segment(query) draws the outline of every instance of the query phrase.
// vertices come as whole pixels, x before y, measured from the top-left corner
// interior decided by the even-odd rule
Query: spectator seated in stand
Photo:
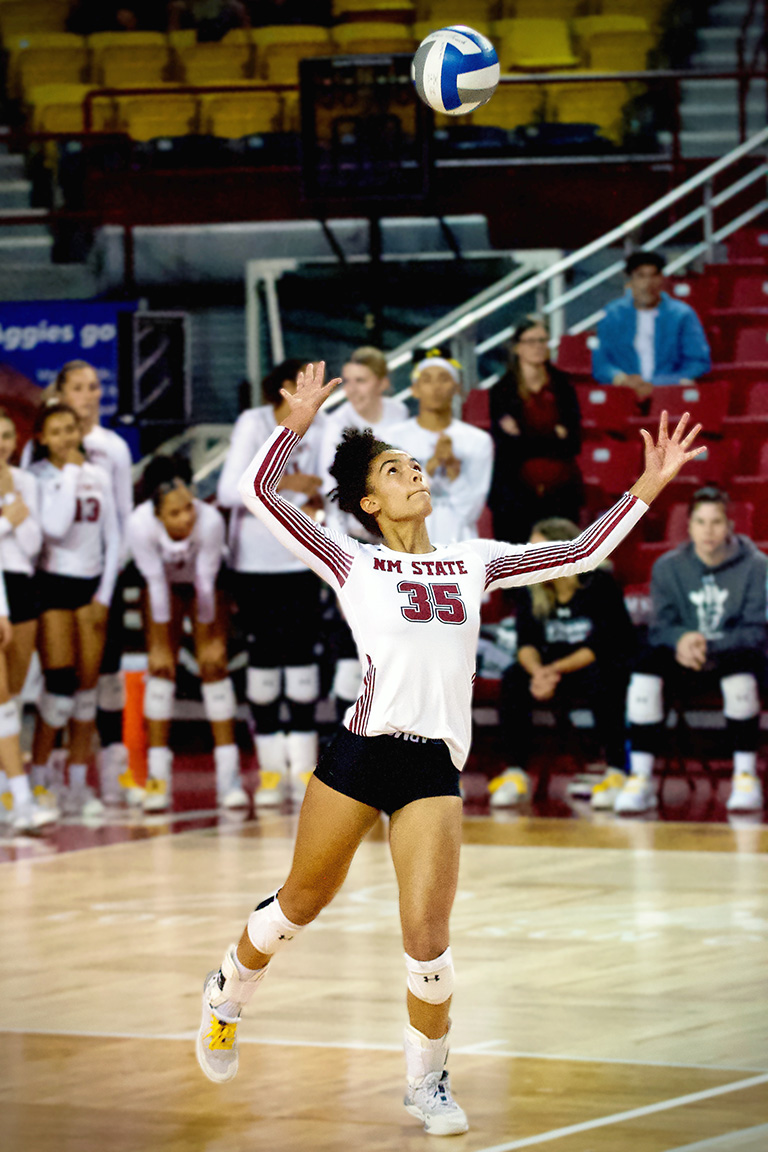
[[[489,783],[491,808],[511,808],[527,797],[530,789],[526,768],[530,749],[533,711],[538,705],[552,710],[563,719],[575,706],[591,709],[605,761],[604,777],[592,792],[592,805],[597,808],[610,807],[626,780],[623,770],[625,756],[624,705],[629,664],[636,637],[618,584],[608,572],[600,569],[583,575],[564,577],[521,590],[517,615],[518,659],[503,674],[500,701],[500,717],[505,756],[513,764]],[[567,519],[551,518],[535,524],[529,542],[574,540],[580,529]]]
[[[238,0],[170,0],[167,6],[169,32],[187,28],[196,28],[198,41],[220,41],[231,29],[251,27],[250,15],[246,5]]]
[[[727,806],[730,811],[762,811],[762,789],[756,772],[766,633],[766,583],[768,560],[747,537],[735,534],[728,513],[729,496],[719,488],[709,486],[698,490],[691,498],[688,527],[690,540],[659,558],[653,566],[651,584],[652,618],[649,631],[649,650],[642,655],[630,680],[627,703],[630,737],[630,777],[616,800],[615,811],[623,815],[646,812],[656,807],[657,801],[651,778],[655,757],[663,751],[665,696],[675,702],[676,711],[692,698],[719,686],[733,758],[733,783]]]
[[[426,519],[431,539],[437,544],[448,544],[474,538],[479,535],[477,524],[486,502],[490,484],[493,461],[493,442],[488,433],[453,417],[453,400],[459,391],[461,367],[446,349],[414,350],[414,367],[412,371],[412,393],[419,405],[418,416],[387,428],[387,440],[393,445],[410,453],[423,467],[429,479],[433,512]]]
[[[162,5],[153,0],[79,0],[71,12],[67,20],[67,31],[85,36],[100,32],[123,31],[164,31],[167,25],[166,15]]]
[[[622,297],[608,305],[597,329],[597,340],[592,359],[594,378],[602,384],[615,384],[632,388],[640,402],[647,400],[656,385],[688,384],[711,369],[711,354],[704,330],[693,308],[663,291],[665,260],[659,253],[637,250],[626,261],[627,289]]]
[[[515,328],[511,341],[511,361],[509,370],[490,390],[491,433],[496,451],[489,505],[493,514],[494,538],[515,543],[527,542],[533,523],[545,518],[561,517],[577,522],[583,501],[581,476],[576,459],[581,449],[581,423],[578,399],[567,375],[550,363],[549,330],[543,318],[533,315],[524,318]]]

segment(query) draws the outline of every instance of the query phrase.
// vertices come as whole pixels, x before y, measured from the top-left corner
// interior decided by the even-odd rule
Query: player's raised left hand
[[[656,442],[647,430],[641,429],[645,450],[645,469],[637,484],[631,489],[631,493],[648,503],[674,478],[685,464],[706,451],[706,446],[692,447],[702,425],[697,423],[693,428],[686,432],[690,414],[685,412],[670,436],[668,426],[668,413],[663,411],[660,418],[658,434]]]
[[[282,388],[280,394],[289,408],[288,415],[281,421],[284,425],[301,436],[305,433],[321,406],[341,381],[341,378],[335,378],[324,384],[325,362],[321,361],[316,364],[309,363],[304,370],[298,374],[294,393]]]

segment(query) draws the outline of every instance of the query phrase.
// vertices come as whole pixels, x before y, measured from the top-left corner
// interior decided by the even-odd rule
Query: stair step
[[[11,209],[25,209],[29,207],[30,203],[32,185],[29,180],[13,180],[0,182],[0,208]]]
[[[25,158],[23,155],[6,153],[0,153],[0,181],[5,182],[6,180],[19,179],[23,179],[25,170]]]
[[[708,19],[710,26],[730,26],[738,32],[741,28],[742,23],[749,7],[749,0],[727,0],[725,2],[712,5],[709,10]]]
[[[21,264],[26,265],[40,261],[42,257],[49,257],[53,246],[53,238],[49,235],[41,236],[0,236],[0,268],[2,272],[4,284],[4,294],[12,278],[10,264],[16,265]]]
[[[82,300],[94,297],[98,292],[98,285],[92,271],[84,265],[55,264],[40,262],[40,252],[37,251],[37,262],[22,260],[15,256],[6,263],[4,255],[0,255],[0,269],[3,281],[2,300],[11,301],[72,299]]]

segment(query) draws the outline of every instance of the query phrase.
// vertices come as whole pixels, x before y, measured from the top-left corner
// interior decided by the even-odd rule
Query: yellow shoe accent
[[[276,771],[268,771],[260,773],[259,786],[259,790],[264,790],[271,791],[278,788],[283,778],[283,774]]]
[[[309,780],[313,774],[313,770],[305,772],[301,773],[299,777],[305,789],[308,784]]]
[[[129,790],[138,787],[138,786],[129,767],[123,773],[118,776],[118,784],[124,789]]]
[[[622,773],[618,771],[608,774],[605,778],[594,786],[592,791],[593,795],[603,793],[615,788],[621,788],[626,782],[626,776]]]
[[[204,1040],[210,1040],[208,1047],[210,1051],[219,1050],[232,1050],[236,1037],[237,1022],[229,1023],[225,1023],[219,1020],[216,1016],[212,1014],[210,1029],[206,1035]]]
[[[521,775],[505,772],[488,782],[488,790],[491,795],[500,789],[503,786],[512,783],[519,794],[524,795],[527,791],[525,779]]]
[[[167,783],[165,780],[152,778],[151,777],[147,779],[145,789],[147,795],[165,795],[167,788]]]
[[[0,796],[0,805],[8,811],[10,812],[13,808],[13,794],[9,791],[4,791]]]

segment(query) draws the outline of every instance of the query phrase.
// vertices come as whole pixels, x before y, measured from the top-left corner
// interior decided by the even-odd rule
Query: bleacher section
[[[638,7],[618,0],[553,0],[545,6],[528,0],[443,0],[439,3],[382,0],[378,5],[342,0],[335,5],[332,27],[291,25],[231,31],[218,43],[196,43],[194,32],[123,32],[78,36],[65,32],[69,4],[61,0],[0,0],[0,39],[6,62],[6,94],[23,111],[29,128],[41,131],[41,124],[76,122],[70,106],[83,97],[83,85],[117,87],[184,84],[202,87],[241,82],[250,86],[297,85],[299,61],[315,55],[411,52],[428,31],[452,22],[470,23],[495,42],[504,72],[522,77],[538,73],[642,70],[658,40],[665,4],[660,0]],[[531,148],[538,137],[541,147],[595,144],[610,148],[623,144],[627,130],[627,110],[638,91],[622,83],[541,85],[533,79],[529,85],[503,86],[489,104],[460,120],[438,117],[438,128],[457,145],[492,143],[496,147],[519,145],[521,131]],[[159,136],[209,134],[212,125],[205,96],[201,95],[191,116],[179,115],[180,101],[171,96],[155,95],[153,116],[127,114],[118,100],[111,103],[111,117],[100,116],[99,129],[124,132],[145,141],[150,118]],[[279,111],[267,118],[273,131],[296,130],[295,101],[286,97]],[[61,86],[61,104],[70,107],[68,114],[41,113],[41,102],[50,109],[51,85]],[[252,116],[243,116],[244,136],[251,131]],[[236,122],[230,117],[224,137],[229,140]],[[541,129],[557,125],[554,134]]]

